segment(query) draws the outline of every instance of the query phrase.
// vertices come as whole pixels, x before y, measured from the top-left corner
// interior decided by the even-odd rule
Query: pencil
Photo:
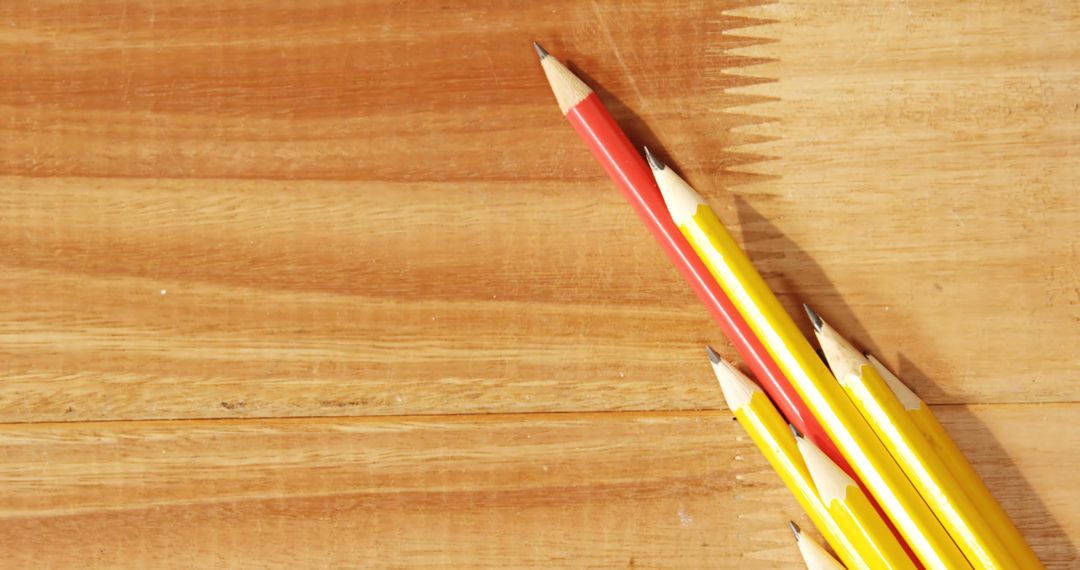
[[[653,159],[653,172],[672,218],[807,404],[910,546],[927,567],[953,569],[970,567],[911,483],[841,388],[760,275],[709,206],[690,186],[669,168]]]
[[[789,525],[795,537],[796,544],[808,570],[844,570],[844,566],[842,565],[834,558],[819,544],[811,537],[803,534],[799,526],[792,521],[789,521]]]
[[[914,568],[913,564],[897,540],[863,492],[848,475],[811,442],[796,434],[796,443],[821,500],[838,526],[860,551],[875,558],[875,568]]]
[[[722,358],[709,346],[707,352],[727,405],[741,425],[832,548],[849,568],[874,570],[872,563],[863,559],[850,537],[846,536],[833,520],[825,504],[821,501],[799,452],[793,435],[787,424],[760,387],[731,364]]]
[[[865,357],[808,307],[805,307],[827,360],[841,386],[932,510],[953,540],[974,567],[981,569],[1020,568],[992,527],[917,427],[893,392]]]
[[[704,304],[738,353],[788,420],[839,462],[844,462],[837,449],[769,354],[672,222],[651,172],[636,148],[628,139],[594,92],[585,83],[539,45],[534,43],[542,67],[553,91],[560,110],[660,244],[669,258]]]
[[[868,360],[896,396],[910,418],[951,472],[1009,550],[1018,564],[1023,568],[1035,570],[1042,569],[1043,565],[1017,528],[953,440],[925,402],[920,398],[878,360],[870,354],[865,354]]]

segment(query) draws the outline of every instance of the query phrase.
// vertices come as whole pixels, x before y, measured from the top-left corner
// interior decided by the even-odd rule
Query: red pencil
[[[870,495],[862,483],[775,362],[712,276],[672,220],[649,167],[593,91],[585,83],[534,41],[534,47],[562,112],[621,191],[694,291],[705,305],[744,361],[748,364],[756,378],[787,420],[855,480]],[[876,502],[876,507],[913,560],[919,565],[917,559]]]
[[[672,221],[649,167],[592,90],[555,58],[538,45],[534,45],[562,112],[659,242],[668,256],[710,312],[772,400],[776,403],[787,420],[851,474],[850,468],[792,386]]]

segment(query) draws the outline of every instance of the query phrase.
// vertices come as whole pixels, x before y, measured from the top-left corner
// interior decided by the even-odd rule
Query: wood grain
[[[753,9],[750,14],[777,22],[752,31],[781,41],[734,51],[776,61],[741,72],[776,78],[776,82],[736,90],[779,100],[746,108],[773,120],[742,129],[747,136],[776,139],[739,148],[773,157],[745,169],[777,177],[738,188],[729,220],[740,225],[753,257],[789,292],[814,300],[814,307],[841,331],[875,352],[928,402],[1077,401],[1080,389],[1077,346],[1080,341],[1080,195],[1075,190],[1079,176],[1080,108],[1075,97],[1080,85],[1080,45],[1066,40],[1080,32],[1080,11],[1069,3],[995,2],[980,6],[947,2],[873,3],[848,2],[824,7],[815,2],[786,2]],[[694,176],[718,189],[718,180],[699,171]],[[687,149],[689,165],[699,150]],[[717,191],[717,200],[733,200]]]
[[[463,416],[419,419],[333,419],[37,424],[0,428],[0,538],[11,564],[71,567],[82,564],[185,567],[286,565],[301,559],[308,566],[419,567],[434,566],[511,568],[520,566],[793,568],[798,558],[785,523],[790,517],[805,525],[800,509],[728,414],[608,414]],[[939,409],[946,423],[1020,525],[1032,531],[1034,549],[1049,562],[1069,553],[1049,537],[1063,528],[1072,534],[1080,530],[1076,489],[1067,478],[1051,476],[1058,456],[1069,453],[1080,434],[1076,405],[1002,406]],[[1062,427],[1052,438],[1035,414]],[[999,449],[982,449],[988,431],[998,438]],[[1027,500],[1028,485],[1037,490],[1038,501]]]
[[[943,420],[1051,569],[1076,566],[1080,500],[1066,475],[1080,465],[1076,416],[1080,394],[1077,164],[1080,10],[1066,2],[897,3],[615,2],[195,1],[191,2],[17,0],[0,3],[0,467],[0,555],[14,566],[65,567],[790,567],[799,559],[784,526],[796,506],[725,413],[701,347],[709,341],[733,358],[705,312],[560,116],[528,42],[537,39],[584,74],[636,141],[657,150],[705,192],[790,307],[807,300],[840,330],[877,354],[942,413]]]
[[[661,72],[669,61],[699,61],[686,104],[701,111],[742,100],[722,88],[747,82],[721,72],[732,61],[715,48],[742,43],[720,35],[729,23],[707,3],[691,3],[668,15],[655,8],[649,22],[617,8],[568,2],[524,8],[506,3],[432,7],[397,2],[292,4],[242,2],[165,8],[125,2],[73,9],[67,3],[15,2],[0,9],[14,25],[0,58],[3,73],[0,153],[5,291],[3,356],[9,381],[0,386],[0,421],[665,409],[719,407],[714,389],[686,381],[688,361],[706,378],[699,346],[718,335],[689,291],[561,119],[528,42],[552,36],[551,49],[575,45],[571,60],[603,76],[607,89],[643,89],[610,52],[641,63],[649,48],[630,39],[695,21],[688,39],[651,64],[654,92],[674,79]],[[722,131],[735,122],[718,115],[705,122]],[[554,13],[568,22],[536,25]],[[462,27],[440,26],[452,14]],[[615,110],[632,125],[630,110]]]

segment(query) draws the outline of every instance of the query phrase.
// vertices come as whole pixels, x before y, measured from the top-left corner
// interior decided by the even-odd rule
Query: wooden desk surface
[[[202,567],[795,567],[797,555],[784,522],[806,519],[725,410],[701,348],[707,342],[734,353],[558,112],[529,44],[534,38],[584,71],[637,141],[660,150],[714,203],[787,304],[811,303],[840,330],[877,354],[931,403],[1050,568],[1076,568],[1080,535],[1080,254],[1080,43],[1080,10],[1071,2],[782,3],[745,9],[746,2],[289,2],[13,1],[0,4],[0,554],[13,567],[153,566]]]

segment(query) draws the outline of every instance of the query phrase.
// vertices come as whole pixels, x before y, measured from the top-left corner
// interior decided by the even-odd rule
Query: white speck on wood
[[[686,512],[684,507],[680,505],[677,511],[677,515],[679,519],[681,527],[687,527],[692,526],[694,521],[693,517]]]

